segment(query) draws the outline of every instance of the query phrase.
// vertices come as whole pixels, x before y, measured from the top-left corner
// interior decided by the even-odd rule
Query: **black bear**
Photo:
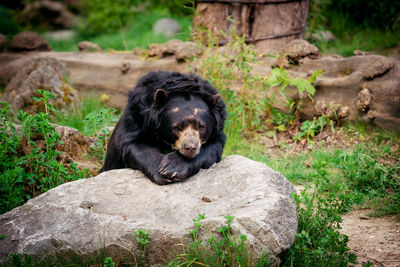
[[[134,89],[130,91],[127,105],[109,140],[105,162],[100,172],[114,169],[125,168],[139,169],[154,182],[161,185],[169,183],[181,181],[190,176],[197,173],[201,168],[208,168],[213,164],[220,161],[225,143],[226,137],[223,131],[226,114],[225,105],[217,90],[209,83],[196,75],[165,71],[160,71],[149,73],[141,78]]]

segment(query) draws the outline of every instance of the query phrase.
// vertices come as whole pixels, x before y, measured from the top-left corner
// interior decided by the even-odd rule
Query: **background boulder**
[[[36,91],[40,89],[49,91],[56,96],[56,99],[52,99],[48,102],[57,108],[61,108],[73,104],[77,104],[79,101],[79,96],[76,90],[75,90],[64,81],[67,77],[67,71],[64,65],[59,61],[57,59],[44,57],[37,57],[24,62],[24,66],[13,77],[7,85],[1,98],[1,101],[6,101],[12,105],[13,110],[17,112],[20,109],[24,109],[30,111],[37,111],[43,108],[37,103],[33,101],[33,96],[37,95]]]
[[[168,38],[175,36],[177,33],[181,31],[181,28],[179,24],[176,20],[169,18],[160,18],[153,26],[153,32],[157,34],[160,34]]]
[[[71,28],[74,24],[75,17],[68,9],[63,2],[46,0],[42,0],[38,1],[28,1],[23,10],[18,14],[17,18],[20,23],[28,25],[33,25],[48,29],[62,29]]]
[[[8,46],[8,50],[12,52],[38,51],[51,51],[50,46],[46,40],[40,35],[34,32],[31,32],[27,31],[29,32],[22,32],[15,35],[11,40]]]
[[[129,169],[115,170],[103,173],[95,177],[63,184],[29,201],[24,205],[0,216],[0,234],[5,236],[0,247],[0,256],[3,260],[10,253],[41,255],[57,251],[71,251],[85,256],[102,249],[115,260],[134,255],[140,256],[132,234],[137,229],[146,229],[152,239],[148,245],[146,263],[162,263],[176,253],[183,253],[181,244],[188,245],[191,239],[189,232],[194,228],[192,219],[205,212],[206,218],[202,223],[200,238],[207,238],[211,235],[218,236],[217,229],[225,223],[224,216],[228,214],[236,217],[231,227],[234,233],[246,234],[251,255],[256,256],[264,250],[274,257],[290,247],[294,240],[297,228],[297,220],[296,207],[289,195],[295,191],[293,187],[284,176],[261,163],[239,156],[230,156],[221,162],[181,183],[159,186],[153,183],[140,172]]]

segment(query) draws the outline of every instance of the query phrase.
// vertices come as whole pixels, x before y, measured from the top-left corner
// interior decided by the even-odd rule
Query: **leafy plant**
[[[133,233],[133,236],[136,237],[136,240],[139,244],[140,257],[139,261],[139,265],[142,266],[143,266],[146,253],[146,249],[147,245],[151,240],[151,239],[149,236],[149,235],[148,231],[141,229],[137,229],[135,233]]]
[[[83,98],[77,107],[73,107],[67,108],[65,112],[56,111],[50,118],[52,122],[57,124],[74,128],[78,130],[86,136],[92,136],[99,132],[102,129],[108,126],[114,125],[118,121],[119,115],[120,115],[118,111],[112,108],[108,108],[101,100],[101,97],[94,95],[90,95]]]
[[[15,126],[15,118],[11,111],[10,106],[6,103],[1,103],[0,116],[0,194],[0,212],[3,213],[22,204],[29,199],[38,195],[60,184],[85,177],[88,172],[79,170],[75,164],[64,165],[56,160],[59,153],[56,149],[60,136],[54,129],[50,122],[50,114],[55,109],[47,102],[55,96],[46,91],[38,90],[39,97],[33,98],[37,101],[43,104],[45,111],[34,115],[29,114],[21,110],[18,113],[17,117],[21,124],[21,130],[17,130]]]
[[[286,70],[282,68],[273,68],[269,77],[268,78],[268,86],[273,87],[280,87],[281,93],[283,93],[287,86],[295,86],[300,94],[304,93],[310,98],[316,93],[315,89],[312,85],[313,82],[315,82],[316,78],[324,72],[320,70],[314,71],[311,77],[307,79],[301,78],[291,78]]]
[[[111,130],[105,127],[111,122],[116,122],[117,118],[114,114],[117,110],[109,108],[103,108],[97,112],[97,110],[90,113],[85,117],[86,125],[86,131],[92,133],[96,132],[97,140],[91,147],[91,155],[99,159],[100,161],[104,160],[106,152],[106,147],[109,139],[111,135]]]
[[[241,235],[237,236],[232,233],[231,227],[234,217],[229,215],[225,215],[226,224],[217,229],[217,231],[220,235],[219,237],[211,236],[205,244],[199,237],[199,232],[201,228],[201,220],[205,219],[205,214],[199,214],[197,219],[192,219],[195,227],[190,233],[193,239],[188,249],[189,250],[184,250],[183,254],[179,256],[168,264],[168,266],[196,265],[207,266],[268,266],[270,262],[267,254],[263,253],[256,263],[254,261],[248,253],[245,243],[247,239],[247,235]]]
[[[344,194],[338,194],[332,193],[321,195],[315,191],[309,195],[306,190],[303,190],[300,195],[293,194],[293,198],[297,205],[298,213],[298,229],[294,243],[290,250],[284,254],[281,266],[347,266],[356,261],[356,256],[350,253],[347,246],[348,236],[339,233],[341,219],[341,214],[347,212],[351,206],[351,201],[349,197]]]
[[[104,261],[103,267],[115,267],[115,263],[113,261],[111,257],[106,257]]]
[[[397,214],[398,218],[400,218],[400,178],[400,165],[395,166],[391,165],[386,166],[378,162],[377,158],[381,157],[382,152],[364,153],[363,149],[356,146],[351,154],[345,151],[336,151],[334,165],[343,171],[343,177],[346,178],[345,183],[349,189],[356,193],[362,201],[373,200],[379,199],[381,203],[378,205],[378,209],[372,214],[379,215]],[[375,155],[374,158],[368,155]]]
[[[303,122],[301,126],[300,125],[300,130],[297,134],[293,139],[296,140],[300,140],[305,137],[308,140],[313,137],[317,134],[323,131],[324,127],[330,123],[330,119],[326,116],[321,116],[311,121],[307,120]]]
[[[230,34],[229,42],[225,45],[228,52],[219,52],[218,47],[218,41],[211,31],[203,31],[205,35],[195,35],[205,38],[207,41],[205,45],[203,39],[197,40],[199,45],[203,51],[205,56],[200,60],[200,65],[189,66],[197,71],[217,88],[224,99],[227,106],[228,116],[226,123],[226,130],[228,139],[236,139],[238,135],[244,134],[249,137],[253,137],[256,132],[269,130],[272,128],[280,131],[284,131],[288,125],[294,122],[298,115],[297,111],[301,108],[298,103],[286,97],[285,93],[285,89],[289,86],[294,86],[302,97],[304,95],[310,98],[315,94],[315,89],[312,85],[316,78],[324,72],[322,71],[315,71],[310,78],[306,79],[300,78],[291,78],[287,71],[282,68],[274,68],[268,77],[252,74],[253,64],[257,62],[257,54],[253,46],[246,45],[244,36],[239,37],[233,28]],[[269,92],[269,87],[279,87],[282,95],[286,98],[287,104],[290,107],[289,112],[284,112],[275,108],[272,104],[275,100],[275,96]],[[232,90],[233,81],[240,83],[240,90]]]

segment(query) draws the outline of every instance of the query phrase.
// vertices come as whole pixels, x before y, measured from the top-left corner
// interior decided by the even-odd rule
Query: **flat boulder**
[[[182,251],[182,244],[187,247],[192,239],[188,231],[195,229],[191,220],[204,213],[206,217],[202,222],[199,238],[204,239],[220,235],[215,231],[223,225],[227,214],[235,217],[232,226],[233,234],[247,234],[247,244],[251,254],[256,257],[265,250],[274,259],[293,244],[297,228],[297,218],[296,207],[291,198],[294,188],[284,176],[261,163],[239,156],[229,156],[221,162],[181,183],[159,186],[153,183],[140,172],[129,169],[113,170],[88,179],[79,180],[61,185],[0,216],[0,235],[5,236],[0,245],[0,257],[3,261],[6,256],[15,253],[39,256],[57,251],[73,252],[85,256],[105,249],[107,256],[112,256],[114,261],[131,259],[132,254],[139,258],[138,244],[132,234],[138,229],[148,230],[151,240],[147,245],[145,263],[150,264],[160,264]]]

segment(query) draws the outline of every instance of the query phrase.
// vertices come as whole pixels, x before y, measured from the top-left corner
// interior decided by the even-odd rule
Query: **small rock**
[[[99,45],[98,44],[87,41],[83,41],[79,43],[78,42],[78,47],[79,51],[84,52],[101,52],[103,51]]]
[[[212,201],[207,197],[202,197],[202,201],[205,202],[211,203],[210,202]]]
[[[287,45],[284,50],[289,61],[289,63],[294,64],[298,64],[298,63],[301,58],[307,57],[311,57],[316,58],[319,54],[318,48],[305,40],[300,39],[296,39],[291,41],[290,41]]]
[[[383,75],[391,69],[394,65],[393,61],[388,58],[380,58],[380,59],[376,61],[368,66],[363,70],[363,74],[364,78],[369,79],[373,79],[378,76],[382,76]]]
[[[120,71],[124,74],[126,74],[129,70],[131,67],[130,63],[128,62],[123,62],[120,67]]]
[[[367,88],[362,89],[357,96],[356,101],[356,105],[358,110],[364,112],[368,109],[372,96],[370,92]]]
[[[318,100],[315,105],[314,107],[316,115],[320,116],[321,115],[325,114],[327,109],[327,105],[325,101],[326,100]]]
[[[159,19],[153,26],[153,31],[154,33],[163,35],[168,38],[175,36],[179,31],[180,33],[181,28],[179,24],[176,20],[169,18],[161,18],[163,19]]]
[[[370,119],[374,119],[380,114],[375,110],[369,110],[367,114],[367,117]]]
[[[197,55],[200,53],[200,50],[196,44],[197,43],[187,41],[185,42],[177,39],[173,39],[163,44],[150,44],[148,53],[149,57],[164,57],[176,55],[175,56],[178,62],[181,62]]]
[[[16,34],[11,40],[8,46],[8,50],[12,52],[38,51],[51,51],[50,47],[47,41],[40,35],[34,32],[23,32]]]
[[[359,56],[372,55],[373,53],[371,52],[359,50],[354,50],[353,53],[355,56]]]
[[[84,157],[90,150],[91,140],[90,138],[86,137],[82,134],[76,129],[69,127],[55,124],[51,124],[56,128],[54,130],[60,134],[60,140],[63,142],[57,146],[57,150],[65,152],[73,159],[80,159]]]
[[[282,50],[279,57],[276,62],[272,64],[272,67],[277,67],[290,68],[290,65],[298,65],[300,60],[306,57],[313,59],[317,58],[319,54],[319,51],[317,47],[311,44],[305,40],[300,39],[296,39],[289,42]]]
[[[347,106],[341,106],[338,111],[338,117],[341,118],[345,118],[349,116],[350,114],[350,108]]]

